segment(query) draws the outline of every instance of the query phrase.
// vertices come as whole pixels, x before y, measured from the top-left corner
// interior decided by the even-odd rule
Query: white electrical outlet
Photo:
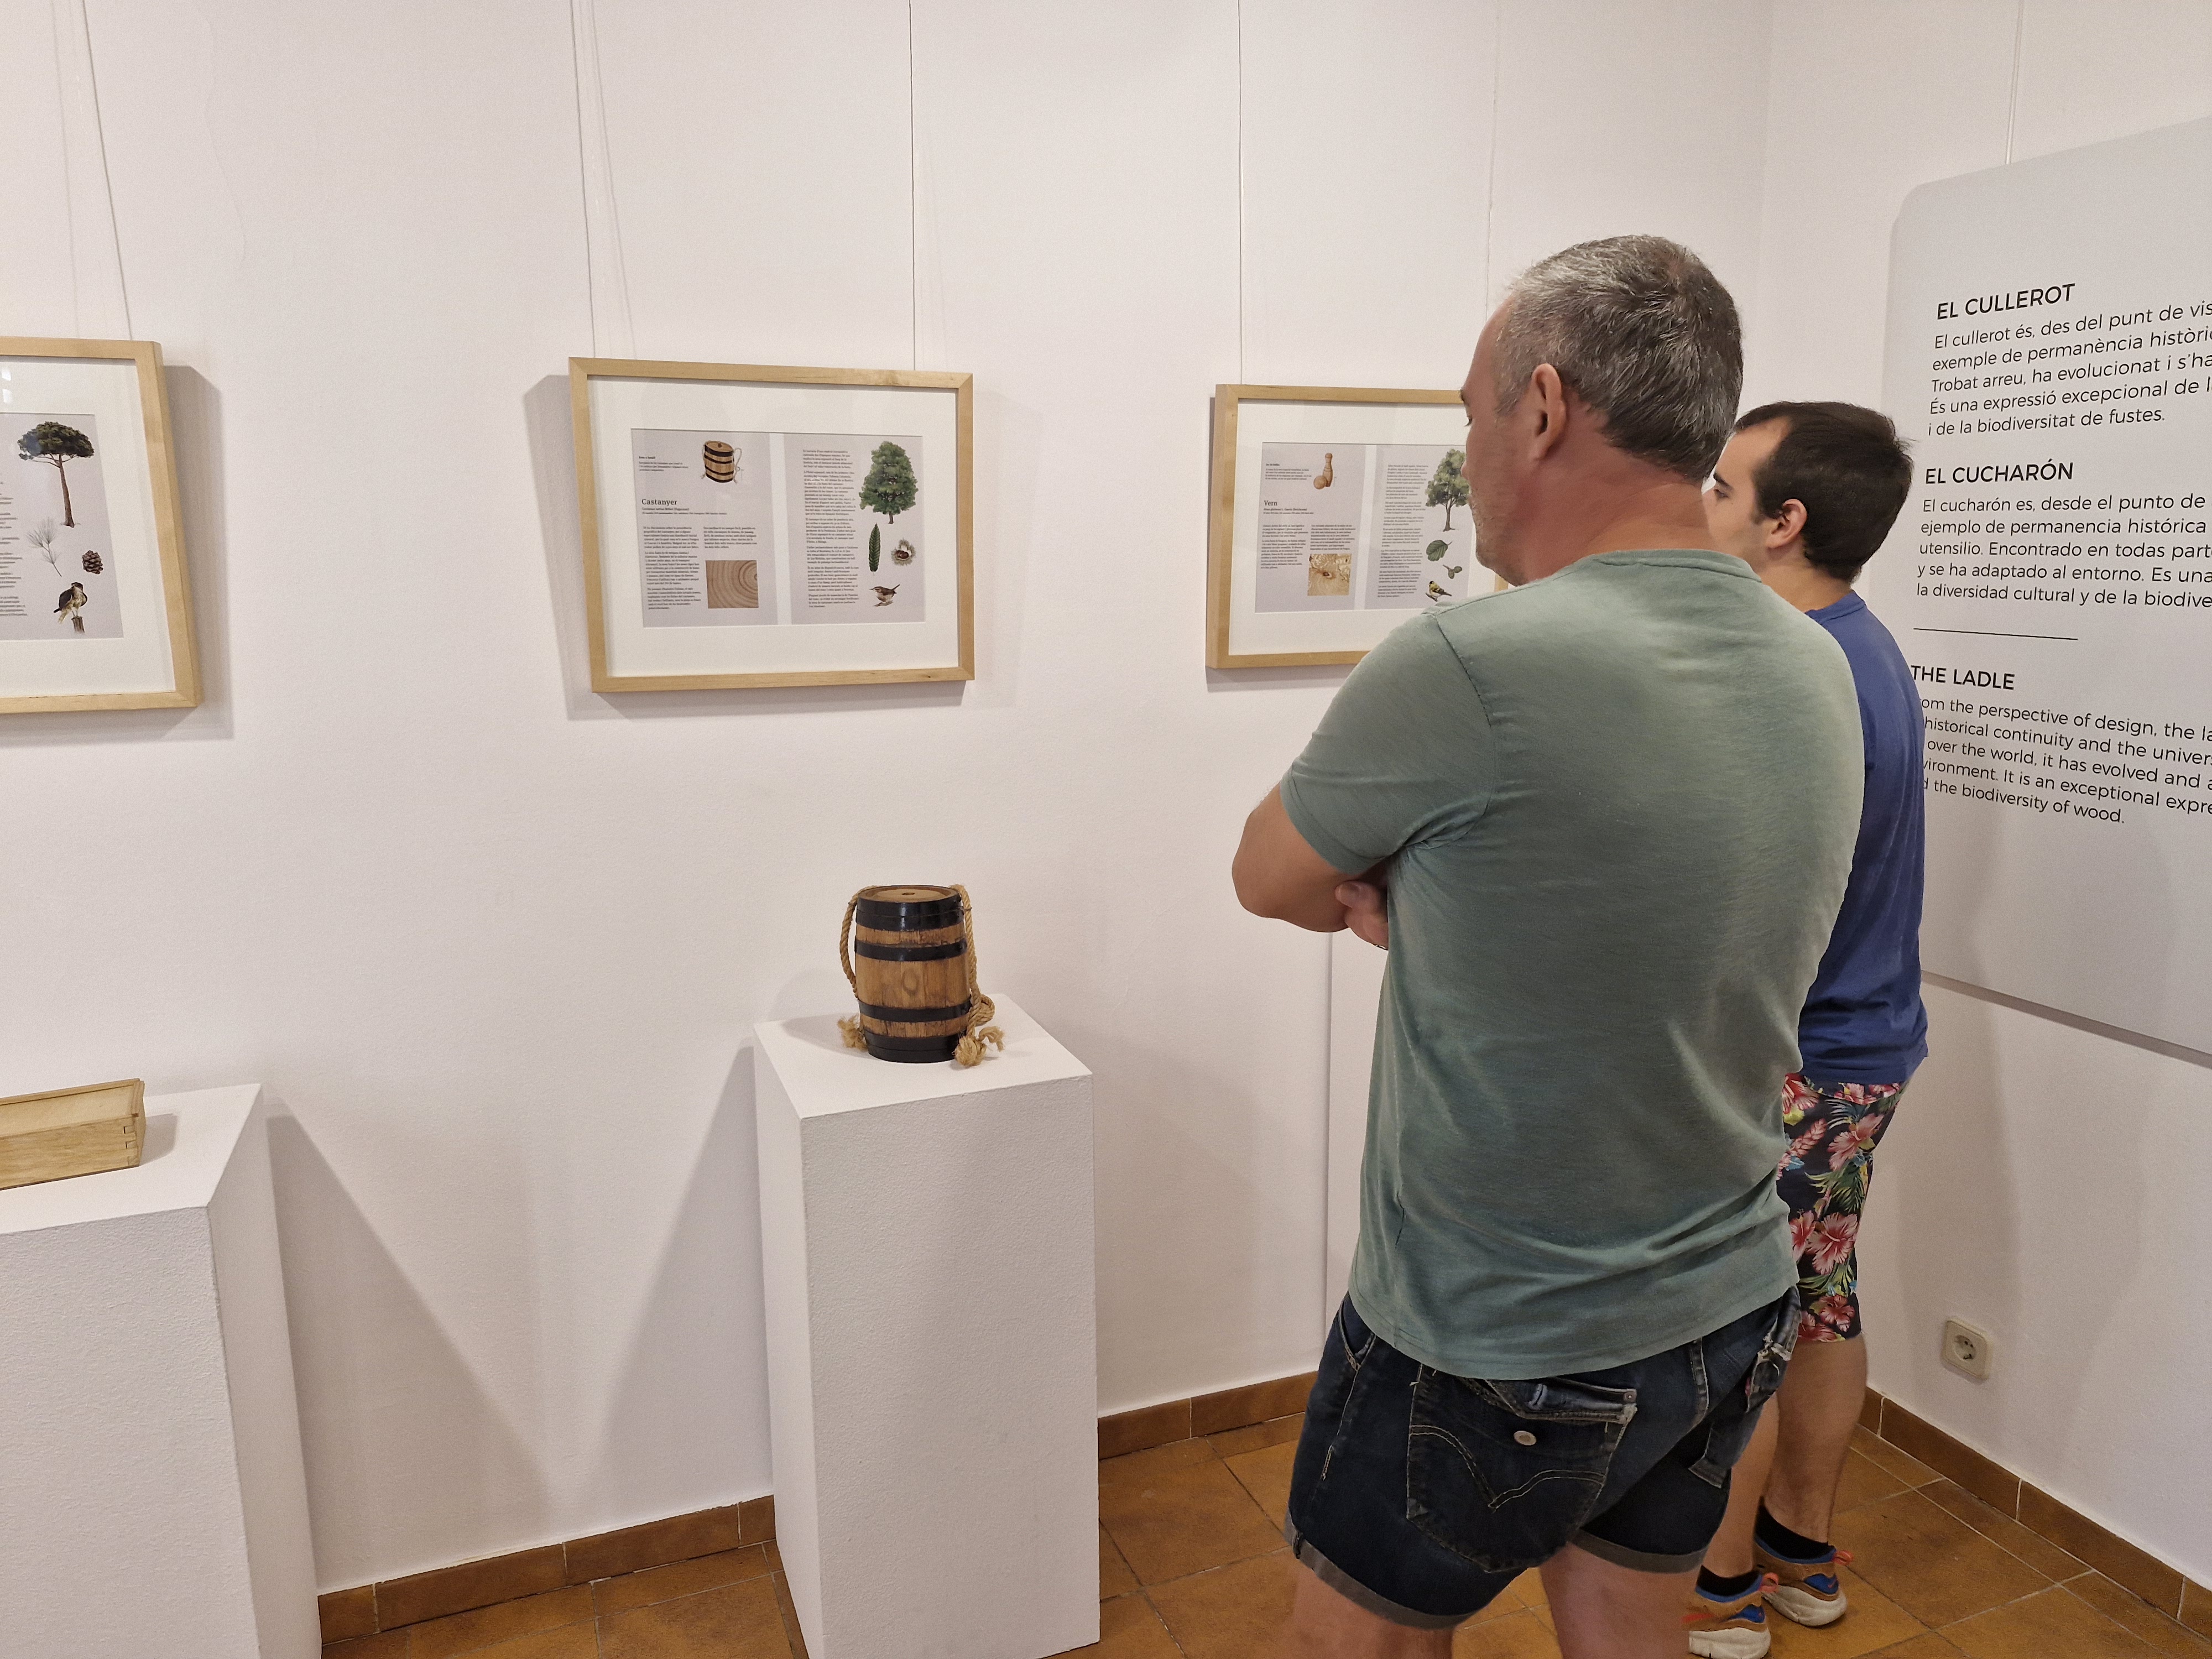
[[[1993,1354],[1991,1340],[1986,1332],[1955,1318],[1946,1320],[1942,1334],[1942,1361],[1945,1366],[1975,1381],[1986,1381],[1990,1376]]]

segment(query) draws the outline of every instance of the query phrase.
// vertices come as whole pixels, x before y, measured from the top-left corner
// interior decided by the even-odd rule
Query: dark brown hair
[[[1735,424],[1739,433],[1774,422],[1784,423],[1784,435],[1751,477],[1758,514],[1771,520],[1793,498],[1802,504],[1807,516],[1802,537],[1808,562],[1828,574],[1850,582],[1879,549],[1906,500],[1912,477],[1907,447],[1890,418],[1871,408],[1832,402],[1771,402],[1747,412]]]

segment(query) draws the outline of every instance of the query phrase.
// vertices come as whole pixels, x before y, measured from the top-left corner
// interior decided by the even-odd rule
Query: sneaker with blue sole
[[[1796,1559],[1778,1554],[1754,1540],[1755,1564],[1776,1582],[1766,1593],[1766,1604],[1796,1624],[1814,1627],[1828,1626],[1841,1619],[1849,1607],[1838,1570],[1850,1560],[1850,1553],[1830,1548],[1820,1559]]]
[[[1689,1610],[1683,1616],[1690,1653],[1702,1659],[1765,1659],[1771,1644],[1762,1598],[1777,1583],[1771,1575],[1762,1577],[1748,1591],[1732,1598],[1714,1597],[1692,1585]]]

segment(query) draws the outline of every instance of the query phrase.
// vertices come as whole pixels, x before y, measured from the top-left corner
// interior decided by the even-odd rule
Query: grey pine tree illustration
[[[18,453],[26,460],[40,461],[54,466],[60,479],[64,508],[64,526],[76,526],[66,471],[68,461],[91,457],[95,452],[89,438],[83,432],[59,422],[47,421],[38,423],[18,438]]]

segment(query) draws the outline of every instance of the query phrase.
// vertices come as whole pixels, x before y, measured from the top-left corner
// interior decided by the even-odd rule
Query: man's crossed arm
[[[1279,788],[1272,790],[1249,817],[1232,866],[1232,878],[1240,902],[1250,912],[1317,932],[1352,931],[1370,944],[1388,949],[1389,923],[1380,866],[1360,876],[1340,872],[1321,857],[1299,833],[1283,806]]]

